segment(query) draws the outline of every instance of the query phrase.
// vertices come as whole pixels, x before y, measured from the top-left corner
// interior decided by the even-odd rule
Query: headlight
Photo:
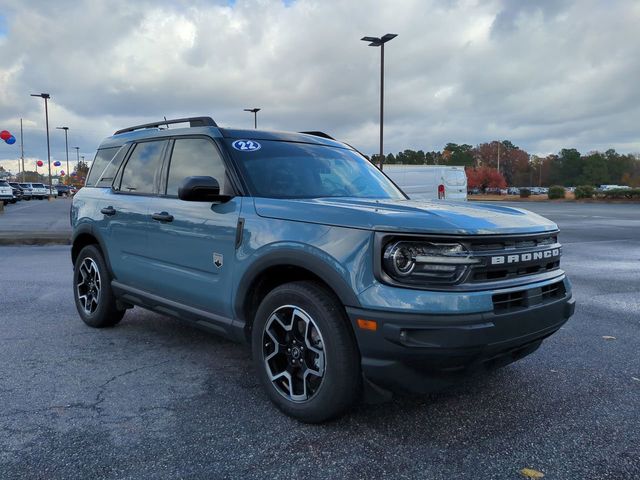
[[[469,253],[463,245],[458,243],[440,243],[425,241],[402,241],[391,241],[385,248],[383,254],[383,266],[385,273],[398,282],[419,285],[451,285],[461,280],[471,266],[480,263],[479,259],[470,257]]]

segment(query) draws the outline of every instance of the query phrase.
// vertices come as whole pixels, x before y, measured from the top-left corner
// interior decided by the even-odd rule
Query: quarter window
[[[98,150],[95,157],[90,171],[88,176],[86,180],[86,186],[96,186],[96,183],[115,154],[118,151],[119,147],[112,147]]]
[[[215,178],[219,183],[221,193],[225,192],[227,182],[224,162],[215,145],[209,140],[202,138],[191,138],[189,139],[176,139],[174,144],[168,176],[166,194],[177,196],[179,186],[186,177],[195,176],[209,176]]]
[[[137,144],[124,168],[120,185],[121,192],[143,194],[155,194],[158,176],[162,162],[162,156],[167,140],[157,141],[145,142]]]

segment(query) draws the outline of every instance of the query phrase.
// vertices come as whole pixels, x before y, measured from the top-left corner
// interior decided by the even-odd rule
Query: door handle
[[[152,214],[152,219],[158,221],[165,222],[169,222],[173,221],[174,217],[168,213],[166,212],[159,212],[161,213],[156,213]]]
[[[111,206],[109,206],[101,209],[101,213],[108,216],[111,216],[116,214],[116,210]]]

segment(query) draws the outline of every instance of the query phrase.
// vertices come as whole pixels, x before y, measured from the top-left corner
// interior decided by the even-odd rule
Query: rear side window
[[[225,192],[226,183],[226,172],[224,162],[215,145],[209,140],[202,138],[193,138],[189,139],[175,139],[168,176],[166,194],[177,196],[179,186],[185,177],[194,176],[210,176],[216,179],[219,183],[221,193]]]
[[[120,185],[120,191],[129,193],[144,194],[153,194],[157,193],[157,181],[160,170],[164,150],[168,142],[164,140],[162,141],[153,141],[140,143],[134,146],[134,149],[125,166],[122,175]]]
[[[35,183],[31,185],[35,188],[45,188],[44,185],[44,184],[39,183]]]
[[[0,179],[0,186],[6,187],[7,186],[11,186],[5,181],[1,181]]]

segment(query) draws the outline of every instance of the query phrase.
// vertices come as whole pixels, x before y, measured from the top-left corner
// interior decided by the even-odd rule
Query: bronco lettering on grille
[[[495,256],[491,256],[491,265],[509,264],[554,258],[560,256],[560,248],[552,249],[543,251],[526,253]]]

